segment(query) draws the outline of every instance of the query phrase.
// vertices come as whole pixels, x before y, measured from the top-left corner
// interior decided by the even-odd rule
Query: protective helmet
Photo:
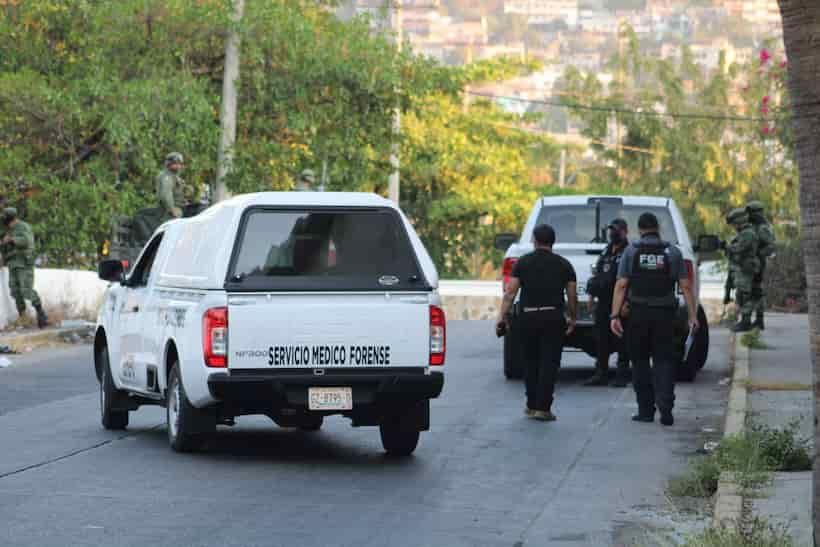
[[[755,200],[748,203],[745,209],[751,214],[760,214],[764,212],[764,205],[759,201]]]
[[[183,164],[184,162],[182,154],[177,152],[173,152],[168,154],[165,158],[165,165],[175,164],[173,163]]]
[[[747,210],[743,208],[738,208],[733,210],[727,214],[726,219],[727,223],[734,225],[743,225],[749,223],[749,214]]]
[[[313,170],[309,169],[305,169],[305,170],[301,172],[299,176],[299,180],[307,182],[311,185],[315,183],[315,174]]]
[[[3,210],[1,221],[2,220],[3,225],[7,225],[18,216],[18,212],[16,208],[12,207],[8,207]]]

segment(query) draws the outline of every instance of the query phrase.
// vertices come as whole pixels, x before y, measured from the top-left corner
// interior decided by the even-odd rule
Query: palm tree
[[[800,177],[800,202],[803,248],[806,272],[809,307],[810,335],[815,387],[815,446],[820,446],[820,438],[817,417],[820,413],[818,386],[820,386],[820,2],[816,0],[778,0],[782,17],[784,41],[788,60],[788,83],[793,109],[792,113],[796,156]],[[817,456],[815,456],[814,493],[814,508],[820,501],[820,488]],[[815,538],[820,538],[820,527],[815,517]]]

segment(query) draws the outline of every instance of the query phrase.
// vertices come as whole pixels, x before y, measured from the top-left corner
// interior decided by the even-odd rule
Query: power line
[[[651,110],[640,110],[611,106],[613,107],[588,105],[577,103],[569,103],[546,100],[526,99],[517,97],[494,95],[495,94],[468,91],[471,95],[498,100],[504,100],[579,110],[629,114],[640,116],[657,117],[666,117],[676,119],[695,119],[717,121],[762,122],[776,121],[778,118],[751,117],[732,115],[703,114],[665,112],[659,112]],[[820,103],[820,102],[804,103],[798,106],[812,106]]]

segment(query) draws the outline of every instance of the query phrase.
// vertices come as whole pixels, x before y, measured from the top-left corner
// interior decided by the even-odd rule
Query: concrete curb
[[[733,374],[724,429],[724,438],[744,432],[748,408],[748,388],[750,349],[742,344],[740,336],[734,335]],[[742,492],[738,484],[734,481],[731,473],[723,472],[720,478],[716,497],[714,513],[714,525],[720,527],[728,527],[741,522],[743,510],[743,499]]]
[[[62,342],[65,338],[73,335],[77,335],[81,337],[94,332],[94,325],[86,325],[82,326],[57,328],[48,328],[38,331],[15,333],[0,333],[0,345],[7,345],[14,351],[20,353],[24,352],[26,348],[34,348],[46,344],[56,342]]]

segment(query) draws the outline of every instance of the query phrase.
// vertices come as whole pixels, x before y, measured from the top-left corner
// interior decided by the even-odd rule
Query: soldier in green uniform
[[[33,231],[28,224],[18,219],[18,214],[16,208],[7,208],[3,210],[2,222],[6,230],[0,246],[5,264],[9,271],[9,286],[11,295],[15,302],[18,313],[22,318],[26,312],[26,299],[31,302],[37,313],[37,323],[40,328],[46,327],[48,323],[48,318],[42,306],[40,298],[33,288],[34,280],[34,257],[35,245]]]
[[[755,302],[755,316],[754,327],[764,330],[765,292],[763,288],[763,284],[767,260],[774,255],[776,238],[770,224],[764,215],[764,208],[762,203],[758,201],[748,203],[746,209],[749,213],[750,221],[758,237],[758,258],[760,262],[759,272],[753,280],[752,297]]]
[[[179,218],[183,216],[182,208],[187,204],[188,200],[185,194],[184,183],[179,174],[183,167],[183,158],[181,154],[177,152],[173,152],[166,156],[163,169],[156,178],[156,190],[160,208],[162,212],[162,222],[166,221],[172,218]]]
[[[754,227],[750,224],[748,211],[739,208],[731,211],[726,218],[727,222],[735,228],[737,233],[726,247],[726,252],[729,262],[729,267],[736,291],[736,300],[740,308],[741,320],[731,329],[735,332],[745,332],[752,329],[751,315],[756,305],[753,296],[753,281],[759,270],[758,247],[758,239]]]

